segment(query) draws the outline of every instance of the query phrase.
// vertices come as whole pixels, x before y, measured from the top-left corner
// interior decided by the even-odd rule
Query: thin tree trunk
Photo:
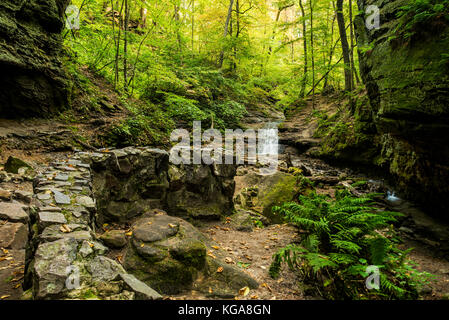
[[[334,10],[334,14],[331,27],[331,40],[330,42],[331,46],[329,56],[328,65],[327,70],[329,70],[331,66],[334,52],[335,46],[333,45],[333,41],[335,25],[336,16],[335,11],[335,3],[333,0],[332,3]],[[325,81],[323,86],[323,90],[326,90],[328,86],[328,81],[329,73],[327,73],[325,79],[324,78]]]
[[[349,0],[349,6],[350,26],[350,40],[351,48],[350,52],[351,58],[351,67],[353,75],[352,84],[353,88],[355,87],[354,82],[354,77],[358,85],[359,83],[360,85],[360,80],[358,76],[357,70],[355,66],[354,55],[354,34],[353,17],[352,4],[352,0]]]
[[[229,27],[229,23],[232,15],[232,10],[234,2],[234,0],[230,0],[230,3],[226,20],[224,29],[224,33],[223,38],[225,39],[227,36]],[[224,57],[224,49],[221,50],[219,61],[219,68],[221,69],[223,65]]]
[[[344,64],[345,89],[346,93],[352,91],[352,76],[349,46],[345,27],[345,23],[343,9],[343,0],[337,0],[337,20],[339,28],[341,45],[342,45],[342,49]]]
[[[128,92],[128,74],[127,76],[128,70],[128,41],[129,21],[129,16],[130,10],[128,0],[124,0],[125,2],[125,9],[124,30],[124,57],[123,61],[124,73],[124,88],[125,92]]]
[[[310,25],[311,33],[311,49],[312,69],[312,86],[313,90],[312,99],[312,108],[315,109],[315,66],[314,47],[314,41],[313,22],[313,0],[309,0],[310,10],[310,17],[311,15],[310,21],[311,27]]]
[[[303,28],[303,36],[304,56],[304,73],[301,88],[301,90],[300,94],[302,98],[303,96],[304,98],[307,81],[308,67],[308,63],[307,32],[306,19],[304,7],[302,3],[302,0],[299,0],[299,3],[303,20],[302,22]]]
[[[191,38],[192,54],[194,51],[194,40],[195,22],[195,0],[192,0],[192,13],[191,30]]]

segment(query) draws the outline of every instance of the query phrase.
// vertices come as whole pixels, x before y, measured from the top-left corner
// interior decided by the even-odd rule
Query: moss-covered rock
[[[297,183],[297,178],[293,175],[281,172],[277,172],[272,175],[260,175],[254,172],[253,172],[243,176],[236,177],[237,183],[245,188],[238,190],[235,198],[242,208],[254,210],[269,219],[271,223],[281,223],[281,217],[278,216],[272,213],[272,208],[286,202],[292,201],[298,192]]]
[[[17,174],[20,168],[26,168],[31,169],[31,167],[29,164],[18,158],[10,156],[5,164],[4,168],[6,172],[13,173]]]
[[[64,25],[62,17],[69,0],[51,0],[47,1],[29,0],[24,1],[8,0],[3,0],[0,4],[0,68],[2,72],[0,76],[0,98],[2,102],[0,106],[0,113],[3,117],[36,116],[47,116],[65,107],[68,101],[67,96],[67,79],[61,63],[59,59],[62,48],[61,32]]]
[[[428,205],[446,209],[449,205],[447,195],[449,188],[447,181],[449,177],[449,168],[447,161],[449,154],[449,139],[447,133],[449,129],[449,61],[445,57],[449,43],[449,20],[443,15],[432,16],[431,12],[427,12],[428,17],[416,25],[410,24],[417,13],[412,10],[398,18],[402,6],[411,3],[405,0],[385,1],[380,0],[372,1],[359,1],[359,7],[362,13],[356,18],[355,23],[360,55],[360,66],[361,74],[367,89],[370,102],[370,108],[377,131],[377,142],[380,152],[374,161],[394,175],[402,191]],[[380,28],[368,30],[365,25],[365,10],[370,4],[380,8]]]
[[[206,238],[194,226],[179,218],[170,216],[159,213],[155,215],[148,214],[137,221],[133,226],[133,233],[132,240],[126,251],[124,262],[125,269],[139,279],[159,292],[166,294],[176,294],[194,289],[208,294],[210,286],[216,286],[229,293],[233,296],[237,295],[238,290],[246,285],[257,286],[256,282],[236,268],[226,264],[216,257],[212,258],[206,252],[212,249]],[[223,266],[223,272],[219,275],[214,274],[219,266]]]

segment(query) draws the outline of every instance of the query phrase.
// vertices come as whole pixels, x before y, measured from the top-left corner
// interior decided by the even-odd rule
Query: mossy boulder
[[[4,166],[5,171],[10,173],[14,173],[16,174],[18,173],[20,168],[23,168],[32,169],[30,165],[24,161],[18,158],[10,156]]]
[[[238,185],[242,186],[242,189],[238,190],[235,198],[240,198],[239,202],[243,209],[250,209],[260,213],[272,223],[278,223],[282,222],[282,218],[272,212],[272,208],[286,202],[292,201],[298,193],[297,179],[294,175],[282,172],[277,172],[272,175],[260,175],[254,172],[252,172],[244,176],[235,177],[238,181]]]
[[[133,225],[133,233],[132,240],[126,250],[124,265],[125,269],[139,279],[159,292],[166,294],[178,294],[192,289],[208,293],[210,286],[218,286],[233,296],[237,295],[239,289],[248,284],[253,287],[259,285],[253,279],[235,267],[227,265],[217,257],[213,258],[206,253],[212,248],[210,242],[194,227],[189,223],[177,217],[169,216],[161,212],[157,214],[146,214]],[[223,266],[223,273],[217,277],[216,271],[219,266]]]

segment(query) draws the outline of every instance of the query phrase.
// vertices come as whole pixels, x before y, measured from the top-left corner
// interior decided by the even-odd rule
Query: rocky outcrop
[[[361,73],[369,95],[372,118],[377,128],[377,140],[382,153],[376,160],[376,164],[385,168],[396,178],[400,189],[410,196],[430,206],[447,209],[449,205],[447,194],[449,190],[447,182],[449,178],[449,138],[447,134],[449,127],[449,61],[444,58],[449,46],[449,23],[444,15],[437,16],[411,28],[412,36],[406,37],[401,31],[410,17],[406,15],[398,19],[397,14],[401,6],[410,3],[406,0],[385,1],[364,0],[358,2],[360,10],[364,12],[368,5],[376,5],[380,10],[380,28],[368,30],[365,25],[365,15],[359,15],[355,22],[360,55],[360,65]],[[435,210],[436,213],[445,211]]]
[[[106,222],[126,222],[152,209],[164,209],[171,215],[196,219],[217,219],[226,214],[231,214],[233,210],[234,177],[237,169],[234,165],[182,165],[176,166],[169,163],[169,156],[167,152],[157,149],[128,147],[124,149],[114,150],[105,150],[101,153],[82,153],[81,157],[93,166],[94,176],[93,187],[98,207],[97,222],[100,226]]]
[[[64,25],[63,16],[68,0],[1,0],[0,5],[0,67],[1,71],[0,80],[0,102],[0,113],[2,117],[36,116],[34,115],[45,116],[59,110],[67,104],[67,81],[59,58],[62,46],[61,32]]]

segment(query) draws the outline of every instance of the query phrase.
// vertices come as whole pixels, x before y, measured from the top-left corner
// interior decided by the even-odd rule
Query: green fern
[[[299,196],[298,202],[286,203],[279,207],[272,208],[274,212],[285,217],[286,221],[292,223],[305,232],[300,243],[287,246],[274,255],[269,274],[273,277],[278,277],[283,263],[287,264],[292,270],[299,270],[306,282],[314,283],[320,293],[328,298],[356,299],[369,297],[380,299],[399,299],[416,298],[417,292],[416,287],[426,275],[420,275],[420,279],[415,279],[419,274],[409,263],[407,257],[408,251],[402,251],[396,248],[393,242],[380,231],[389,228],[401,214],[377,209],[373,200],[378,194],[368,195],[362,198],[354,198],[346,192],[337,192],[336,201],[325,195],[318,195],[314,193],[308,196]],[[367,276],[366,272],[368,265],[376,265],[381,271],[380,291],[370,291],[366,288],[364,280]]]

